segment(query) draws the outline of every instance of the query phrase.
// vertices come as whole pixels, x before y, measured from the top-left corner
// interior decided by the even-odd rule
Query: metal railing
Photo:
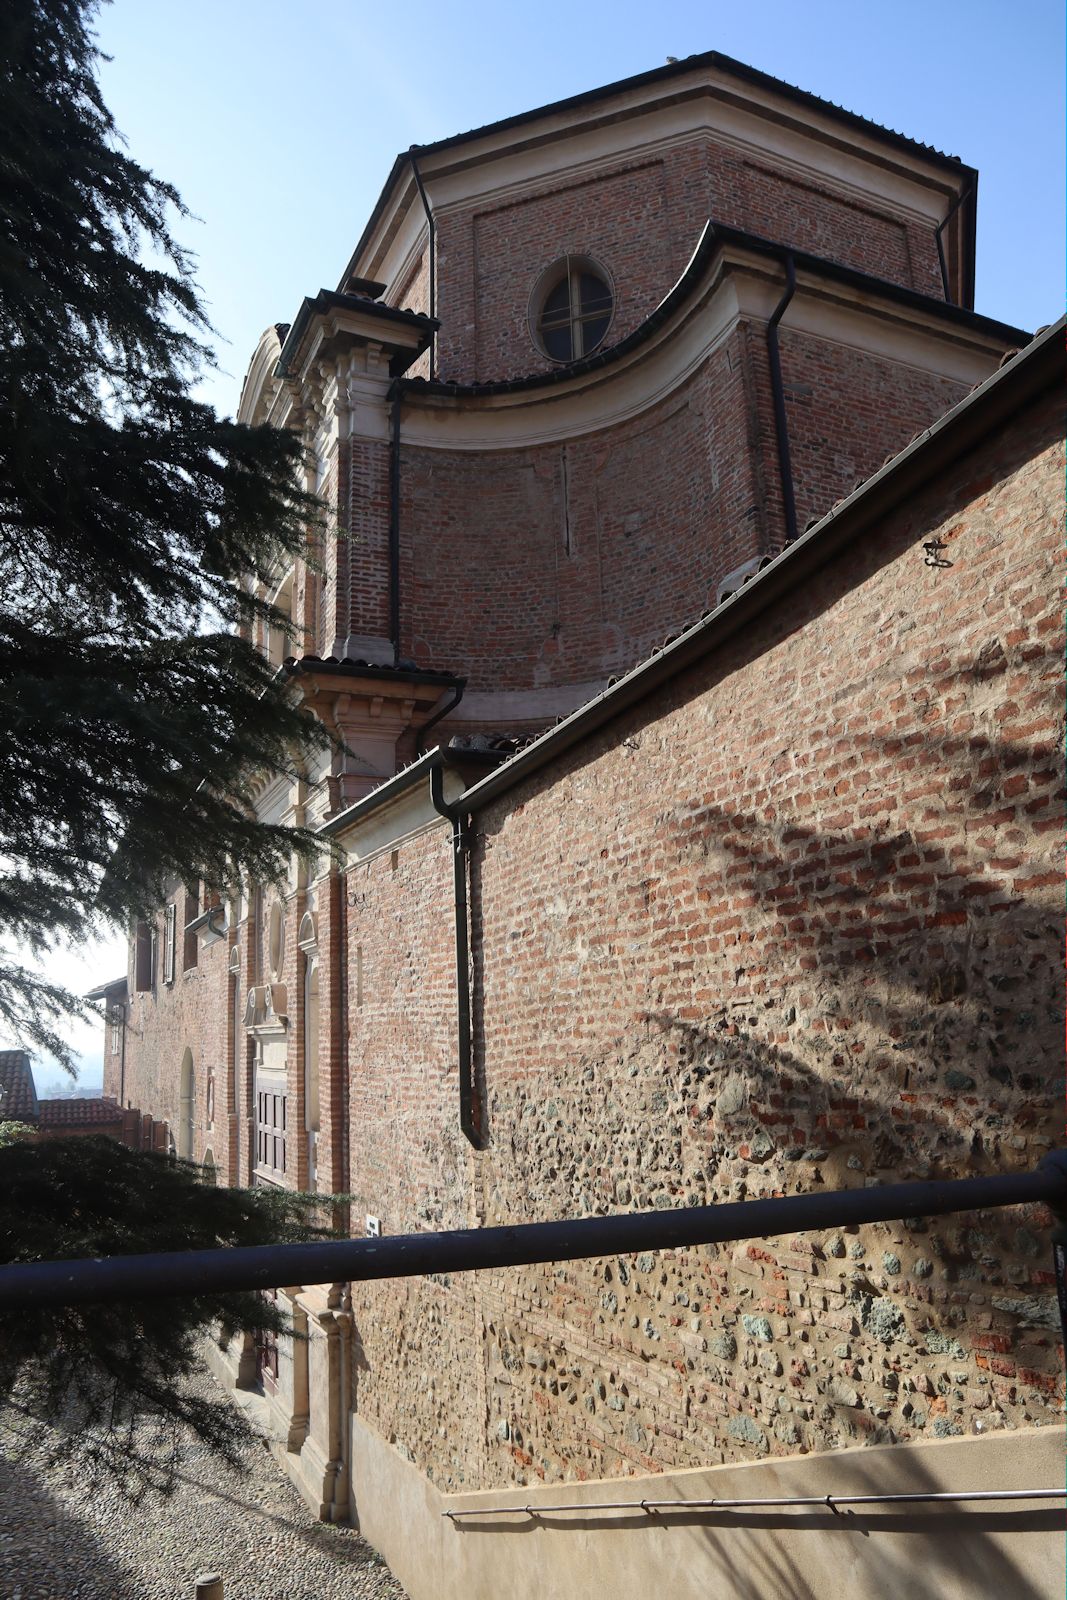
[[[896,1184],[661,1211],[390,1237],[11,1264],[0,1267],[0,1307],[11,1309],[192,1295],[491,1269],[771,1237],[784,1234],[1038,1202],[1067,1213],[1067,1151],[1055,1151],[1032,1172]],[[1061,1244],[1056,1250],[1061,1312],[1067,1307]]]
[[[522,1504],[443,1510],[440,1515],[452,1521],[523,1514],[534,1519],[547,1514],[613,1511],[640,1511],[650,1514],[707,1510],[759,1509],[795,1507],[832,1509],[860,1505],[1024,1501],[1067,1498],[1067,1487],[1022,1490],[905,1492],[873,1494],[828,1494],[820,1496],[726,1497],[660,1500],[591,1501],[540,1505]]]

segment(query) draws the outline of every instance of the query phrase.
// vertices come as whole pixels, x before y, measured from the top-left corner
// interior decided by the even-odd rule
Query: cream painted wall
[[[1056,1428],[940,1440],[918,1445],[853,1449],[799,1458],[611,1481],[444,1497],[411,1465],[356,1417],[352,1421],[353,1492],[362,1532],[383,1555],[413,1600],[637,1600],[668,1593],[672,1600],[897,1600],[1061,1600],[1065,1584],[1063,1500],[882,1507],[833,1510],[701,1511],[660,1516],[637,1511],[526,1516],[521,1507],[612,1500],[766,1497],[1064,1487],[1064,1433]],[[514,1517],[451,1522],[442,1511],[506,1504],[521,1508]]]

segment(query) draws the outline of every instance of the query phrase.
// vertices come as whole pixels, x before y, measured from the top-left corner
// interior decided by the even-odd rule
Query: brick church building
[[[312,562],[277,572],[271,595],[297,629],[261,643],[344,745],[297,781],[261,785],[260,815],[319,827],[334,852],[281,889],[248,883],[231,899],[188,885],[132,938],[121,1041],[106,1056],[105,1090],[229,1181],[351,1194],[351,1231],[417,1232],[1029,1167],[1055,1142],[1061,902],[1058,549],[1060,328],[1035,337],[973,311],[977,173],[962,162],[712,52],[399,155],[339,282],[264,334],[245,379],[239,416],[300,430],[331,525]],[[649,1475],[671,1497],[1014,1485],[1051,1474],[1062,1386],[1044,1217],[1013,1213],[554,1267],[284,1291],[304,1341],[218,1356],[240,1382],[264,1386],[282,1460],[323,1517],[356,1516],[413,1595],[645,1594],[669,1566],[678,1594],[811,1594],[852,1562],[853,1594],[890,1593],[895,1561],[935,1565],[948,1595],[993,1572],[1007,1593],[1054,1593],[1050,1524],[915,1523],[906,1550],[813,1527],[570,1532],[508,1518],[454,1523],[443,1511],[604,1499],[604,1480]],[[737,1586],[753,1561],[764,1586]]]

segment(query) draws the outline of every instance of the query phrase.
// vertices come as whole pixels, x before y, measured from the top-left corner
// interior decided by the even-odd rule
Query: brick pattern
[[[401,526],[402,652],[422,664],[466,673],[473,687],[526,688],[585,682],[624,671],[714,603],[718,582],[752,557],[781,549],[786,534],[764,324],[744,324],[682,387],[632,421],[563,444],[489,453],[403,448]],[[903,364],[783,329],[781,343],[799,528],[823,513],[964,395],[964,387]]]
[[[886,456],[897,451],[964,397],[968,386],[900,362],[788,329],[788,313],[779,336],[799,528],[802,532],[808,519],[819,517],[881,466]]]
[[[386,1231],[524,1220],[1031,1166],[1059,1133],[1062,758],[1058,596],[1060,448],[1058,415],[1047,408],[1020,418],[711,658],[483,815],[471,873],[474,1040],[489,1110],[490,1148],[475,1156],[457,1133],[449,853],[443,830],[349,873],[351,942],[370,960],[353,1035],[351,1149],[356,1208],[380,1214]],[[360,1414],[449,1488],[597,1476],[1057,1420],[1063,1385],[1045,1215],[1026,1209],[676,1253],[354,1289],[364,1356],[357,1382]],[[949,566],[927,566],[923,544],[937,537]]]
[[[746,217],[744,226],[749,231],[907,287],[918,288],[942,298],[939,275],[935,287],[927,271],[916,278],[911,258],[907,225],[900,220],[879,214],[874,208],[835,195],[803,181],[780,174],[757,162],[745,161],[743,171]],[[936,245],[932,228],[926,246],[936,267]]]
[[[389,639],[389,448],[381,442],[356,438],[339,444],[336,496],[336,513],[339,536],[337,544],[333,626],[338,639],[353,635]]]
[[[450,209],[438,218],[439,371],[448,379],[465,382],[489,381],[553,368],[532,339],[529,323],[530,299],[543,269],[567,253],[590,256],[606,267],[616,291],[616,312],[607,340],[616,343],[648,316],[681,274],[708,219],[801,248],[943,299],[933,230],[923,230],[831,186],[785,177],[701,135],[590,173],[546,182],[505,201]]]

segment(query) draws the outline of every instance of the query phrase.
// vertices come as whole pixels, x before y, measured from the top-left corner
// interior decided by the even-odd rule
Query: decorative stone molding
[[[273,1035],[285,1030],[288,1025],[287,990],[285,984],[274,983],[253,986],[247,994],[244,1016],[244,1028],[256,1036]]]

